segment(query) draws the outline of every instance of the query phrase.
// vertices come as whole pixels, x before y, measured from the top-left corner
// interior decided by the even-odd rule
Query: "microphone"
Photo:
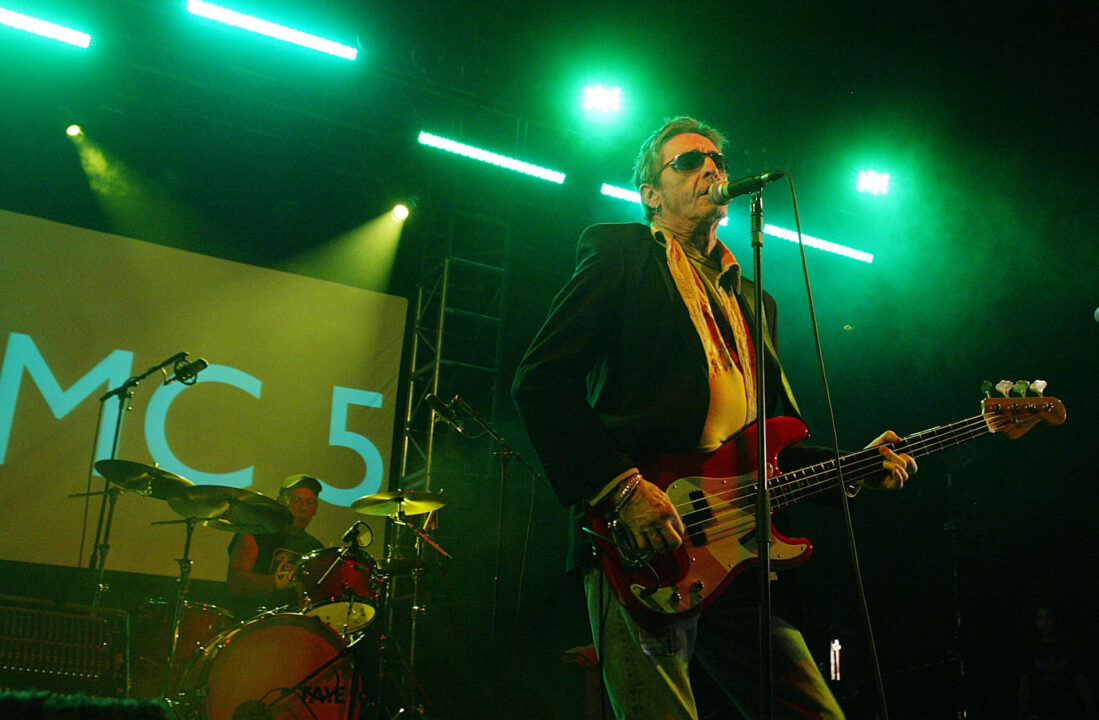
[[[183,384],[193,384],[197,378],[198,373],[208,367],[208,362],[203,359],[198,359],[192,362],[176,366],[174,375],[165,381],[164,386],[175,382],[179,382]]]
[[[732,199],[741,195],[757,192],[766,184],[786,176],[786,171],[774,171],[776,172],[763,173],[731,181],[713,183],[710,187],[708,192],[711,199],[715,204],[722,205],[729,203]]]
[[[447,423],[454,427],[457,432],[463,435],[467,434],[462,424],[457,417],[450,405],[444,403],[434,394],[429,393],[425,398],[428,403],[440,418]]]
[[[362,521],[358,520],[343,534],[341,541],[346,543],[357,544],[357,540],[361,532],[361,528],[366,524]]]

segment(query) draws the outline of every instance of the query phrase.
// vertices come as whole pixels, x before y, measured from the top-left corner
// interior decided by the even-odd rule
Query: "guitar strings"
[[[708,495],[710,516],[686,525],[688,534],[708,529],[707,540],[714,541],[737,535],[755,524],[754,515],[745,515],[744,511],[755,506],[757,483],[753,482],[749,493],[739,494],[740,487]],[[952,446],[987,433],[1003,430],[1011,425],[1011,419],[983,414],[953,424],[923,431],[891,445],[896,451],[918,456],[925,455],[934,450]],[[780,508],[791,504],[797,500],[835,486],[835,459],[772,477],[770,481],[774,486],[774,506]],[[882,472],[879,449],[875,446],[861,450],[841,459],[845,482],[849,480],[858,480]],[[680,513],[689,515],[695,503],[691,501],[675,506]],[[734,515],[731,521],[721,521],[722,516]]]

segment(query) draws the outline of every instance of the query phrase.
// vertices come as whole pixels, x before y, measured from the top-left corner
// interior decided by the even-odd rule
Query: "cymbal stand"
[[[410,704],[399,712],[398,716],[412,710],[423,710],[418,703],[419,692],[415,656],[419,616],[427,610],[420,605],[420,579],[423,572],[422,561],[422,549],[425,542],[446,558],[453,557],[419,527],[410,521],[402,510],[398,509],[397,514],[389,517],[396,525],[408,528],[416,535],[416,566],[411,570],[412,582],[412,600],[410,624],[409,651],[407,664]]]
[[[109,547],[108,540],[117,498],[122,491],[122,487],[110,486],[108,481],[108,486],[104,490],[69,494],[68,498],[103,496],[107,506],[105,529],[102,533],[102,542],[99,542],[98,534],[103,528],[97,529],[97,544],[94,552],[96,557],[102,558],[104,562],[98,564],[96,575],[96,583],[92,603],[92,615],[95,616],[103,595],[109,589],[104,581],[105,577],[105,560]]]
[[[177,591],[174,606],[172,629],[172,640],[164,677],[162,683],[160,695],[166,698],[175,664],[177,647],[179,638],[179,626],[193,562],[189,557],[191,542],[195,525],[199,520],[194,517],[187,517],[186,522],[186,537],[183,557],[178,559],[180,571],[180,576],[177,582]]]

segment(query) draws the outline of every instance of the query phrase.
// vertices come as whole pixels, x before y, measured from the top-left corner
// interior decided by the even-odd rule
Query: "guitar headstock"
[[[1066,418],[1066,411],[1061,401],[1055,398],[1042,396],[1047,384],[1044,380],[1014,382],[1003,380],[996,384],[995,388],[1002,393],[1003,397],[993,398],[990,392],[992,383],[984,382],[983,389],[987,397],[982,402],[982,413],[990,432],[1003,434],[1012,439],[1020,437],[1040,422],[1056,425],[1062,424]]]

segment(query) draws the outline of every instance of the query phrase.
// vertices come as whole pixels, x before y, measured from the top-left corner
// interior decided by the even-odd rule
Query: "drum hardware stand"
[[[409,571],[412,581],[409,648],[407,661],[391,636],[394,623],[393,611],[391,603],[392,595],[391,575],[385,574],[385,593],[380,612],[384,613],[385,622],[379,633],[378,680],[378,691],[382,701],[376,706],[375,720],[380,720],[384,704],[386,665],[390,660],[390,656],[395,652],[407,676],[408,692],[404,699],[408,704],[400,709],[397,716],[414,711],[422,715],[423,708],[419,701],[419,688],[415,666],[415,650],[419,619],[427,610],[420,602],[420,579],[423,573],[423,550],[425,542],[447,559],[453,557],[416,524],[410,520],[401,505],[394,512],[385,514],[397,528],[397,533],[386,547],[386,561],[390,564],[402,558],[396,557],[395,548],[399,547],[401,527],[406,528],[415,534],[415,565]],[[425,527],[432,516],[429,512]]]
[[[183,557],[177,560],[180,570],[180,575],[177,581],[177,589],[173,612],[172,633],[172,641],[160,692],[161,698],[166,698],[172,675],[175,668],[176,654],[179,637],[179,627],[181,619],[183,605],[189,584],[189,578],[193,562],[189,557],[189,552],[195,525],[199,520],[194,517],[189,517],[184,520],[186,524],[186,536]],[[177,524],[179,520],[159,521],[152,524]]]
[[[419,618],[427,609],[420,604],[420,579],[423,573],[422,558],[424,541],[440,554],[449,559],[453,557],[420,528],[410,521],[401,509],[396,514],[391,520],[397,525],[407,527],[417,536],[416,545],[416,566],[410,570],[413,586],[410,625],[409,655],[407,665],[410,701],[410,706],[401,709],[396,717],[413,710],[422,713],[423,707],[418,703],[419,689],[415,658],[416,642]]]
[[[90,569],[96,569],[96,582],[92,604],[92,616],[96,614],[103,595],[109,590],[109,586],[105,583],[105,561],[109,548],[109,538],[113,517],[118,495],[122,492],[122,488],[115,486],[105,488],[104,490],[69,494],[68,498],[103,496],[107,507],[105,523],[105,527],[97,528],[96,544],[93,551],[93,565]]]

